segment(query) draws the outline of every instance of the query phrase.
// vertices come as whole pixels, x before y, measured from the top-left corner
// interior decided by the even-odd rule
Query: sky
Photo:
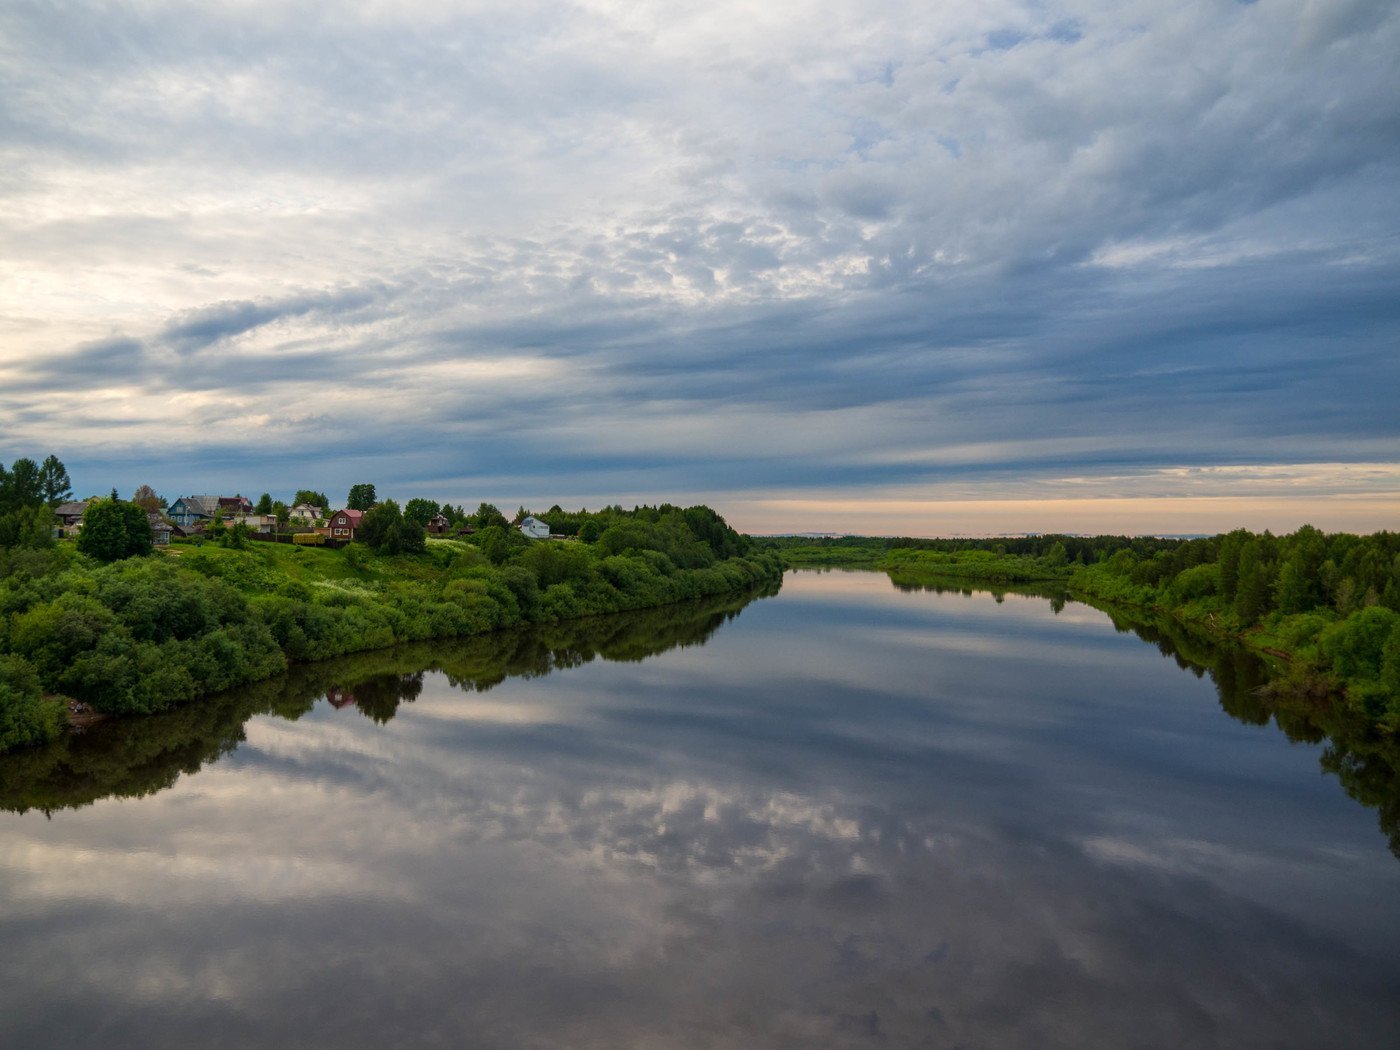
[[[1386,0],[981,2],[642,0],[308,3],[294,1],[7,3],[0,5],[0,461],[58,454],[81,496],[151,483],[162,495],[322,489],[337,503],[359,481],[387,496],[530,508],[708,502],[744,531],[943,535],[1034,531],[1181,533],[1299,526],[1363,532],[1400,524],[1400,7]]]

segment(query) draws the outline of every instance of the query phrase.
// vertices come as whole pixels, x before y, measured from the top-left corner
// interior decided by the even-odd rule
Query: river
[[[1210,661],[1145,626],[1135,634],[1089,606],[1028,595],[896,587],[876,572],[792,572],[779,593],[351,658],[161,717],[103,724],[50,748],[0,759],[0,1046],[13,1047],[925,1047],[1392,1047],[1400,1045],[1400,864],[1386,841],[1396,804],[1382,777],[1343,755],[1344,778],[1321,768],[1331,745],[1259,709],[1247,657]]]

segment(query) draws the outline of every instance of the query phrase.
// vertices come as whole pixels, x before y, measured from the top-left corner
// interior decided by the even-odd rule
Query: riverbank
[[[279,675],[290,666],[417,641],[467,637],[525,624],[552,623],[616,612],[644,609],[781,583],[782,565],[776,554],[759,550],[705,508],[652,519],[638,516],[606,530],[591,544],[579,540],[499,543],[487,551],[465,540],[431,540],[422,554],[379,554],[358,543],[339,551],[269,544],[234,546],[178,544],[155,554],[101,565],[65,542],[46,548],[0,552],[0,751],[45,742],[62,730],[67,699],[108,715],[145,714]]]
[[[0,811],[76,809],[106,797],[147,797],[234,750],[244,738],[244,722],[263,713],[296,722],[323,698],[383,725],[393,719],[402,704],[414,701],[425,672],[445,673],[460,690],[480,695],[513,677],[538,678],[595,660],[634,663],[674,648],[701,645],[752,602],[778,594],[777,583],[751,590],[686,601],[661,607],[501,630],[466,638],[412,643],[293,666],[286,673],[135,720],[103,716],[45,746],[17,750],[0,758]]]
[[[1242,530],[1223,536],[1191,541],[1111,537],[1033,537],[1012,541],[881,541],[852,537],[828,544],[780,546],[788,567],[853,567],[887,572],[896,584],[938,579],[993,585],[1034,584],[1061,587],[1070,595],[1101,607],[1138,609],[1171,618],[1217,640],[1242,645],[1270,661],[1270,690],[1316,701],[1323,697],[1361,717],[1377,732],[1391,736],[1400,733],[1400,561],[1400,536],[1383,532],[1369,537],[1324,534],[1306,527],[1289,536],[1254,535]]]

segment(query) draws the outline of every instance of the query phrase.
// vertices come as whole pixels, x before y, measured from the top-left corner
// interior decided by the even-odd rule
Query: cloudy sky
[[[7,3],[0,7],[0,459],[58,453],[82,494],[149,483],[171,499],[188,492],[323,489],[335,500],[363,480],[385,495],[533,506],[710,501],[741,529],[917,533],[1330,527],[1368,530],[1400,524],[1400,9],[1386,0],[1072,0],[906,3],[895,0],[380,2],[335,6],[284,1]]]

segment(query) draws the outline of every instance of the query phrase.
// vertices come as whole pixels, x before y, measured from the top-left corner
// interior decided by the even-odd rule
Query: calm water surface
[[[368,657],[310,670],[215,705],[112,726],[0,765],[0,1046],[953,1047],[1400,1046],[1400,867],[1369,809],[1319,768],[1320,744],[1294,744],[1274,725],[1248,725],[1224,713],[1216,687],[1088,607],[1031,597],[900,591],[878,573],[796,573],[775,598],[686,609]]]

